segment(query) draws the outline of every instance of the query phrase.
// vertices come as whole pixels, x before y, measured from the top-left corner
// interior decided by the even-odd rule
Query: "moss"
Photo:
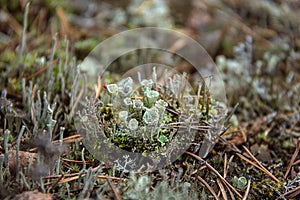
[[[285,182],[280,182],[278,183],[273,180],[267,178],[259,181],[252,182],[251,186],[252,188],[254,193],[262,195],[262,197],[270,199],[278,196],[277,192],[283,193],[284,191]]]

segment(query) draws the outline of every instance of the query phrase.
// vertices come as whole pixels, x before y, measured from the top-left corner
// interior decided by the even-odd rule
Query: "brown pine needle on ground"
[[[208,163],[205,161],[200,157],[190,152],[185,152],[185,153],[202,162],[211,170],[222,180],[222,182],[226,184],[238,197],[242,198],[242,195],[228,182],[225,178],[221,176],[219,172],[215,169]]]

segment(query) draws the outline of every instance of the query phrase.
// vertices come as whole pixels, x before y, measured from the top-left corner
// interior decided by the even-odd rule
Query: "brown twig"
[[[63,139],[63,143],[71,143],[77,141],[81,141],[83,139],[81,135],[77,134],[78,135],[74,135],[67,137]],[[56,142],[59,143],[58,139],[57,141],[54,141],[55,144]]]
[[[248,197],[251,185],[251,180],[249,179],[248,181],[247,188],[244,195],[243,200],[247,200],[247,196]]]
[[[279,182],[279,180],[275,177],[267,170],[264,168],[263,168],[257,164],[253,162],[244,156],[238,153],[236,155],[238,156],[242,159],[250,164],[255,167],[262,171],[269,176],[274,180],[277,182]]]
[[[81,135],[77,134],[78,135],[73,135],[63,139],[63,143],[70,143],[78,141],[81,141],[83,139]],[[28,151],[30,152],[36,152],[37,150],[37,148],[33,148]],[[56,140],[51,143],[55,144],[59,144],[59,140]]]
[[[60,184],[68,182],[75,180],[77,180],[79,177],[79,173],[78,175],[72,176],[65,178],[63,178],[57,183]],[[96,176],[100,179],[106,179],[110,178],[110,179],[119,181],[122,180],[127,180],[125,179],[116,177],[112,177],[100,175]],[[83,174],[82,177],[85,177],[85,174]],[[50,178],[48,177],[43,177],[46,178]]]
[[[223,176],[225,178],[227,174],[228,167],[227,166],[227,155],[225,152],[224,157],[224,163]]]
[[[184,152],[187,154],[200,161],[205,163],[205,165],[215,173],[223,182],[224,183],[237,195],[238,195],[238,197],[242,198],[242,196],[228,181],[220,175],[221,174],[208,163],[205,161],[200,157],[190,152]]]
[[[49,66],[45,66],[41,68],[36,72],[28,77],[26,77],[26,80],[30,80],[35,77],[38,76],[43,73],[47,71],[48,67]]]
[[[290,170],[294,163],[296,158],[299,153],[300,147],[300,140],[298,139],[297,143],[296,148],[289,163],[286,173],[285,172],[284,178],[286,179],[290,171]]]
[[[54,188],[61,180],[62,179],[64,178],[64,174],[63,174],[57,179],[58,180],[54,182],[50,187],[50,188]]]
[[[68,182],[75,180],[79,178],[80,173],[74,173],[72,174],[59,175],[55,175],[47,176],[43,177],[43,179],[56,179],[54,178],[62,179],[56,184],[60,184]],[[109,179],[118,181],[122,180],[122,181],[126,180],[126,178],[112,177],[105,176],[101,175],[96,176],[100,179],[106,179],[110,178]],[[98,166],[94,168],[92,168],[93,172],[94,170],[98,170],[100,166]],[[82,174],[82,178],[83,177],[87,174]],[[64,176],[64,178],[61,178],[61,176]]]
[[[45,65],[47,66],[44,66],[37,71],[31,75],[27,77],[25,77],[26,81],[31,80],[31,79],[40,75],[47,71],[47,70],[49,66],[50,65]],[[55,66],[53,65],[57,64],[57,62],[55,59],[50,66]]]
[[[90,161],[84,161],[86,162],[81,161],[68,159],[64,158],[61,158],[63,161],[68,162],[79,164],[85,164],[83,163],[88,164],[92,162]]]
[[[244,145],[243,147],[244,149],[249,156],[256,162],[259,167],[259,169],[260,169],[269,176],[275,181],[278,183],[281,181],[279,180],[270,172],[258,161],[250,151],[251,150],[248,150]]]
[[[228,200],[226,192],[224,187],[220,180],[221,179],[217,179],[217,183],[220,189],[222,196],[224,200]]]
[[[199,176],[197,177],[199,181],[205,185],[206,187],[211,193],[215,198],[217,200],[219,200],[219,198],[212,188],[211,188],[207,182]]]

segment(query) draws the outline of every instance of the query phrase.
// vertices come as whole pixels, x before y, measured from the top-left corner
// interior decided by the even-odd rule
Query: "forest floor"
[[[25,0],[1,1],[0,12],[0,89],[1,93],[0,106],[0,181],[0,199],[254,199],[300,199],[300,193],[300,20],[300,2],[296,0],[253,0],[250,5],[246,0],[191,0],[183,2],[172,0],[165,1],[153,0],[142,2],[137,0],[115,1],[80,0],[70,1],[32,1],[29,6]],[[178,159],[161,169],[150,172],[136,173],[120,170],[120,166],[111,167],[100,161],[85,147],[82,136],[76,128],[73,117],[82,93],[78,79],[83,73],[76,68],[100,42],[123,31],[148,26],[168,28],[186,34],[201,44],[215,63],[224,82],[228,112],[222,114],[227,118],[222,134],[215,139],[216,144],[204,159],[199,156],[199,145],[205,143],[199,139],[194,141]],[[108,79],[117,81],[121,71],[137,64],[135,58],[129,56],[115,62]],[[107,86],[104,79],[95,83],[96,98],[103,97]],[[111,117],[110,111],[102,111],[104,121]],[[188,71],[186,65],[173,66],[179,71]],[[168,109],[176,113],[175,105],[168,104]],[[196,80],[196,72],[191,70],[189,76]],[[173,114],[170,121],[178,119]]]

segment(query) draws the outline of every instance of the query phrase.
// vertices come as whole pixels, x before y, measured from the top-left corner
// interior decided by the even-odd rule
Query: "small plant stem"
[[[60,127],[60,135],[59,142],[59,146],[62,147],[63,141],[63,135],[65,128],[64,127]],[[59,174],[60,168],[60,163],[61,159],[59,155],[57,161],[56,174]]]
[[[45,192],[44,182],[42,177],[40,177],[39,181],[40,179],[40,187],[42,192],[45,193],[46,191]]]
[[[47,74],[47,78],[49,82],[50,78],[52,70],[52,64],[54,59],[55,51],[56,53],[57,38],[57,33],[55,33],[52,39],[52,51],[51,55],[50,60],[48,63]],[[47,92],[49,92],[48,90]]]
[[[92,179],[94,174],[93,173],[92,168],[89,168],[86,172],[86,176],[84,178],[84,185],[80,196],[83,197],[87,196],[88,191],[90,187],[93,183]]]
[[[25,185],[27,190],[30,190],[31,188],[27,181],[25,176],[23,172],[21,170],[20,174],[21,178]]]
[[[30,3],[29,1],[27,4],[26,2],[24,17],[23,21],[23,25],[22,36],[21,45],[18,57],[18,66],[21,66],[19,67],[20,73],[21,74],[22,74],[24,69],[24,68],[21,64],[23,56],[24,51],[26,46],[26,33],[28,18],[28,14]],[[22,77],[21,75],[20,77]]]
[[[81,156],[83,163],[83,169],[86,169],[86,164],[85,160],[84,155],[85,148],[83,148],[81,152]]]
[[[9,161],[8,146],[8,138],[10,134],[10,132],[7,128],[4,132],[4,164],[7,169],[9,164],[8,160]]]
[[[0,156],[0,191],[3,191],[3,172],[2,174],[3,170],[2,169],[4,160],[4,156],[2,153]]]
[[[16,155],[16,160],[17,166],[16,173],[17,171],[16,178],[17,184],[19,181],[20,165],[20,159],[19,155],[20,145],[21,138],[24,132],[25,128],[25,126],[23,125],[19,133],[17,140]]]
[[[73,80],[74,80],[73,83],[71,91],[71,96],[70,103],[69,105],[71,110],[72,108],[73,109],[76,96],[78,89],[79,80],[80,76],[80,71],[79,67],[77,68],[76,69],[76,74]],[[71,111],[69,115],[70,117],[71,115],[72,110]]]

